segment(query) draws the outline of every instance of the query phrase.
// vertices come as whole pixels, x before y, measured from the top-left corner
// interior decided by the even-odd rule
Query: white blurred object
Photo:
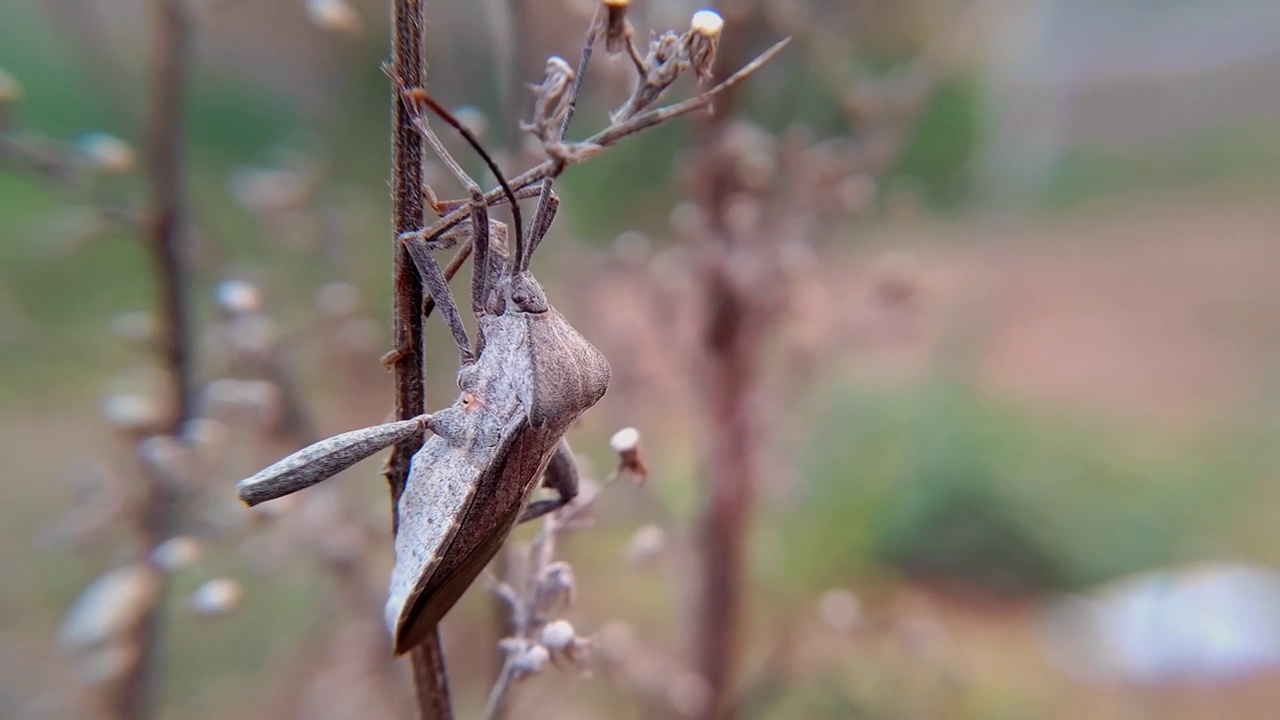
[[[1049,604],[1039,629],[1041,643],[1053,664],[1079,680],[1099,684],[1223,683],[1237,680],[1260,671],[1280,667],[1280,575],[1268,567],[1239,563],[1218,563],[1150,571],[1108,584],[1088,596],[1068,596]]]

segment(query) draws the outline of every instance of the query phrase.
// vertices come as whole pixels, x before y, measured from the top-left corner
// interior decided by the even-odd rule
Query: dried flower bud
[[[235,609],[239,604],[243,596],[242,586],[235,580],[228,578],[217,578],[206,582],[197,588],[190,597],[188,603],[189,608],[194,615],[205,617],[220,617]]]
[[[11,103],[20,100],[23,94],[23,87],[14,76],[0,68],[0,104]]]
[[[306,12],[309,20],[321,29],[352,33],[357,33],[361,28],[361,20],[354,8],[345,0],[306,0]]]
[[[550,653],[547,648],[524,638],[505,638],[498,644],[507,654],[511,663],[513,679],[520,679],[540,672],[550,659]]]
[[[200,559],[202,549],[198,541],[188,536],[177,536],[164,541],[153,550],[150,557],[152,565],[166,572],[172,572],[189,567]]]
[[[630,4],[629,0],[602,0],[607,12],[605,32],[605,46],[607,54],[614,55],[626,50],[628,40],[632,32],[626,17],[626,13]]]
[[[712,70],[724,23],[723,18],[717,13],[711,10],[702,10],[695,13],[692,18],[690,30],[683,38],[690,65],[701,81],[707,82],[713,79]]]
[[[547,60],[545,78],[541,85],[532,87],[535,93],[533,124],[523,126],[526,130],[534,133],[544,142],[559,141],[559,128],[570,107],[570,93],[575,77],[574,69],[563,59],[557,56],[552,56]]]
[[[160,586],[158,573],[143,564],[131,564],[107,572],[85,588],[69,609],[59,632],[59,641],[65,646],[77,649],[89,648],[107,642],[131,629],[141,619],[157,600]]]
[[[628,544],[627,557],[630,564],[638,567],[652,564],[665,550],[666,542],[665,530],[655,525],[644,525],[636,530]]]
[[[251,313],[260,310],[263,304],[263,298],[260,290],[250,282],[242,280],[226,280],[217,285],[214,292],[217,305],[226,312],[235,315]]]
[[[123,173],[132,170],[136,165],[136,154],[133,148],[121,138],[104,132],[91,132],[81,136],[77,144],[94,168],[105,173]]]
[[[539,615],[546,616],[553,615],[572,605],[576,586],[572,567],[566,561],[555,561],[543,568],[536,578],[533,591],[534,608]]]
[[[644,458],[641,446],[639,431],[632,426],[618,431],[610,438],[610,446],[619,456],[618,472],[630,474],[637,483],[642,483],[648,476],[649,468]]]

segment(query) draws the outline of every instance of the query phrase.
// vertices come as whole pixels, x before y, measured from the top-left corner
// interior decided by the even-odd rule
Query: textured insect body
[[[516,523],[567,502],[576,491],[576,477],[564,435],[571,425],[603,396],[611,376],[606,358],[547,304],[540,285],[526,272],[504,289],[503,313],[483,316],[478,323],[483,342],[479,358],[459,372],[460,398],[451,408],[433,414],[433,435],[415,455],[399,508],[400,524],[395,545],[396,559],[385,614],[398,653],[409,650],[432,630],[495,555]],[[531,512],[530,500],[544,473],[561,498]],[[551,472],[545,472],[558,453]]]

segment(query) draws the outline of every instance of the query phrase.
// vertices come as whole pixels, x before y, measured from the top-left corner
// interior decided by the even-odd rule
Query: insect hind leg
[[[536,519],[567,505],[578,495],[579,475],[576,463],[568,443],[565,439],[561,439],[553,453],[543,477],[543,484],[557,493],[557,498],[536,501],[530,504],[517,522],[522,523]]]

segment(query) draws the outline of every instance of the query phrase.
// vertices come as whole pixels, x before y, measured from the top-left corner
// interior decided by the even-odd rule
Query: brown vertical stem
[[[422,228],[425,222],[423,196],[423,140],[412,124],[409,110],[400,98],[399,87],[424,85],[425,78],[424,43],[425,3],[421,0],[392,0],[392,72],[398,81],[392,84],[392,174],[393,238],[405,232]],[[424,413],[425,403],[422,346],[423,339],[422,286],[412,262],[404,248],[393,239],[394,270],[393,331],[397,355],[393,365],[397,419],[410,419]],[[453,717],[440,638],[438,631],[411,652],[412,673],[420,718],[445,719]],[[412,457],[423,441],[419,436],[394,447],[385,472],[390,487],[394,527],[398,529],[398,502],[407,481]]]
[[[719,141],[735,104],[736,92],[732,90],[717,100],[713,114],[705,116],[697,128],[698,154],[693,190],[704,212],[705,224],[699,243],[699,273],[705,307],[701,363],[703,396],[710,441],[707,498],[699,524],[700,569],[699,590],[694,611],[694,657],[699,674],[706,680],[712,695],[702,717],[720,719],[733,716],[733,690],[741,654],[740,629],[743,614],[744,558],[758,471],[752,440],[759,437],[751,406],[758,381],[757,356],[767,318],[753,298],[751,288],[744,288],[729,269],[733,255],[753,251],[747,238],[737,236],[726,221],[727,203],[738,183],[732,159],[723,152]],[[727,34],[718,65],[736,68],[747,37],[745,17],[728,19],[735,31]]]
[[[154,0],[152,7],[154,45],[152,59],[153,78],[146,118],[146,171],[150,205],[145,239],[156,280],[159,323],[158,352],[170,386],[171,410],[164,432],[175,435],[193,414],[195,393],[189,308],[189,266],[186,244],[185,192],[183,172],[184,96],[189,70],[191,21],[184,0]],[[119,718],[146,719],[154,713],[167,587],[162,587],[158,599],[137,627],[131,639],[139,653],[121,682],[110,706]],[[174,489],[159,474],[149,473],[138,528],[142,557],[146,558],[171,534],[174,517]]]

